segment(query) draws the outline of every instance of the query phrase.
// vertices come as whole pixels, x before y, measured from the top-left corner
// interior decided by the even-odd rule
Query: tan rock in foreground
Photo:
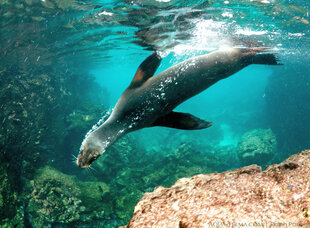
[[[293,155],[281,164],[269,166],[266,170],[262,172],[259,166],[253,165],[235,170],[222,173],[216,173],[194,176],[190,178],[183,178],[179,180],[170,188],[157,187],[152,193],[146,193],[140,201],[135,207],[134,216],[129,222],[127,227],[211,227],[237,226],[250,227],[290,227],[304,225],[304,227],[310,227],[310,150],[305,150],[300,153]]]

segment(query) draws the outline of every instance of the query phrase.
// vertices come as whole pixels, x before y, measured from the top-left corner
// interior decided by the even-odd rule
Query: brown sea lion
[[[147,127],[160,126],[188,130],[204,129],[211,126],[212,122],[205,121],[187,113],[174,112],[173,109],[186,100],[206,89],[218,81],[232,75],[250,64],[256,64],[279,65],[273,53],[265,53],[265,49],[253,48],[249,49],[243,48],[228,48],[204,55],[189,59],[178,64],[154,76],[153,76],[161,61],[161,57],[155,52],[145,59],[139,67],[131,83],[121,96],[118,101],[109,118],[100,126],[95,130],[87,135],[81,146],[80,153],[76,162],[79,167],[86,168],[120,137],[130,132]]]

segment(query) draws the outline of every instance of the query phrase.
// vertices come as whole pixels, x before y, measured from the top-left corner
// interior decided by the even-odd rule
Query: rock
[[[266,165],[273,157],[276,151],[277,143],[276,138],[271,129],[255,129],[244,134],[238,144],[237,149],[237,153],[242,166],[254,164],[261,165]]]
[[[116,209],[116,213],[119,218],[124,220],[127,221],[131,218],[132,214],[132,210],[137,203],[142,198],[143,194],[143,192],[139,191],[137,185],[131,185],[124,187],[125,188],[121,191],[120,192],[119,197],[117,198],[115,206],[117,210]]]
[[[1,218],[0,225],[1,228],[13,228],[11,227],[18,228],[24,228],[26,227],[24,223],[24,218],[23,209],[22,207],[18,209],[17,210],[15,216],[11,219],[6,218],[4,219]]]
[[[111,213],[109,207],[105,205],[104,198],[109,191],[109,187],[103,182],[85,182],[79,181],[76,177],[64,174],[57,170],[48,166],[38,170],[38,173],[35,178],[30,184],[30,189],[31,193],[29,196],[27,211],[31,217],[33,227],[41,227],[58,223],[67,224],[71,224],[74,222],[87,222],[104,217],[105,213]]]
[[[160,185],[168,187],[172,185],[177,180],[182,177],[190,177],[196,174],[203,173],[210,173],[218,170],[222,162],[212,151],[198,151],[193,144],[189,142],[179,144],[177,148],[163,147],[154,148],[154,151],[148,153],[145,150],[132,135],[127,135],[113,145],[94,165],[96,171],[95,176],[109,185],[111,189],[110,193],[110,197],[107,197],[108,202],[113,205],[114,213],[120,220],[125,221],[120,224],[126,224],[133,214],[133,209],[146,191],[153,191],[154,187]]]
[[[126,227],[130,228],[137,227],[190,227],[229,226],[242,223],[245,226],[250,226],[254,224],[263,224],[260,226],[273,226],[280,221],[282,225],[293,226],[309,224],[310,218],[310,150],[305,150],[300,153],[294,155],[290,157],[282,163],[269,166],[266,170],[262,172],[260,167],[256,165],[241,168],[231,171],[201,175],[197,175],[190,178],[183,178],[179,180],[170,188],[158,187],[151,193],[146,193],[135,208],[134,215]]]
[[[148,175],[142,178],[148,180],[148,182],[153,184],[148,187],[153,187],[159,184],[166,186],[170,186],[178,179],[182,177],[189,177],[201,173],[210,173],[216,170],[218,170],[221,164],[218,156],[208,151],[199,151],[190,143],[181,143],[172,153],[168,153],[162,160],[156,163],[153,163],[154,167],[152,167],[153,171]]]

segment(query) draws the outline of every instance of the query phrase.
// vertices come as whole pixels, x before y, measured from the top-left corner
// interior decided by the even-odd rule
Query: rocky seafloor
[[[5,209],[9,199],[19,205],[13,214],[13,218],[5,218],[0,224],[4,227],[18,226],[25,227],[28,223],[33,227],[55,226],[60,227],[77,227],[92,226],[114,227],[125,224],[132,217],[133,209],[145,192],[152,191],[158,185],[169,187],[179,178],[191,176],[202,173],[209,173],[220,170],[227,169],[232,161],[236,161],[235,167],[239,166],[237,160],[244,162],[241,151],[245,151],[253,157],[260,155],[264,149],[270,152],[269,159],[276,152],[272,149],[276,143],[272,134],[268,137],[262,133],[271,131],[269,129],[257,129],[246,133],[236,149],[229,147],[215,147],[211,145],[204,151],[200,151],[186,139],[173,147],[152,148],[156,151],[145,151],[142,146],[138,146],[136,137],[130,135],[123,138],[118,142],[97,162],[93,173],[85,172],[73,174],[63,168],[59,169],[59,163],[43,163],[33,172],[33,177],[28,175],[23,178],[23,188],[14,195],[9,188],[8,178],[9,172],[0,172],[3,177],[0,187],[0,196],[4,196],[0,200],[3,209]],[[74,116],[70,115],[76,125],[71,127],[77,131],[81,128],[78,119],[84,114],[77,112]],[[57,162],[63,157],[55,157]],[[70,167],[67,163],[67,167],[73,168],[73,163]],[[238,151],[239,159],[235,152]],[[165,150],[166,154],[160,153]]]
[[[252,165],[234,170],[221,173],[203,174],[194,176],[190,178],[183,178],[179,180],[170,188],[158,187],[151,193],[146,193],[135,208],[134,215],[126,227],[130,228],[137,227],[180,227],[239,226],[262,226],[266,227],[275,226],[309,226],[310,222],[310,150],[305,150],[290,157],[281,163],[267,166],[264,172],[258,165]]]

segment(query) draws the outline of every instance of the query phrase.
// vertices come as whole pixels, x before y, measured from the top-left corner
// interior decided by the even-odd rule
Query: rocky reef
[[[271,129],[254,129],[242,135],[237,147],[237,153],[241,163],[243,166],[252,164],[265,165],[271,160],[276,153],[277,145],[276,138]]]
[[[151,151],[145,151],[142,146],[138,144],[138,140],[132,136],[128,135],[120,140],[107,152],[100,159],[95,165],[96,172],[93,174],[97,179],[105,182],[109,185],[111,190],[110,195],[110,202],[114,207],[114,212],[119,217],[121,221],[128,221],[132,216],[134,207],[146,191],[151,191],[158,185],[170,186],[178,179],[182,177],[189,177],[196,174],[203,173],[209,173],[219,169],[221,164],[218,156],[208,151],[202,152],[195,149],[194,145],[187,143],[181,143],[175,150],[161,147],[155,148]]]
[[[254,226],[255,224],[261,226],[301,226],[310,223],[310,150],[305,150],[290,157],[280,164],[268,166],[265,171],[261,172],[261,167],[253,165],[221,173],[215,173],[203,175],[197,175],[190,178],[183,178],[179,180],[170,188],[158,187],[153,192],[145,194],[135,208],[134,215],[126,227],[130,228],[137,227],[206,227],[210,225],[219,226]]]
[[[0,172],[1,180],[0,194],[4,207],[0,207],[0,213],[1,217],[10,220],[19,214],[19,210],[24,210],[23,204],[22,194],[25,183],[32,179],[35,173],[36,168],[41,167],[47,164],[54,164],[54,166],[64,169],[71,160],[72,148],[77,148],[79,142],[72,142],[73,138],[77,138],[76,134],[77,128],[70,128],[72,121],[77,122],[73,118],[77,119],[72,113],[79,113],[78,119],[83,114],[84,105],[89,103],[93,106],[86,109],[94,111],[88,119],[96,118],[97,120],[102,114],[102,99],[93,98],[93,95],[83,88],[85,83],[101,92],[103,89],[97,87],[90,75],[85,75],[61,71],[67,65],[63,63],[54,64],[58,67],[42,67],[30,68],[23,66],[4,66],[0,72],[1,83],[0,90],[1,103],[0,110],[0,117],[1,121],[0,132],[0,164],[1,168]],[[84,124],[85,128],[91,126],[93,122],[85,120]],[[79,137],[82,141],[83,134],[80,133]],[[5,225],[3,219],[0,224]],[[92,101],[97,99],[97,103]],[[74,80],[74,86],[71,84]]]
[[[31,220],[31,224],[35,227],[41,227],[46,226],[49,224],[72,224],[78,222],[87,222],[98,219],[102,219],[106,213],[111,211],[111,208],[106,203],[105,199],[109,192],[109,187],[103,182],[81,182],[76,177],[64,174],[51,167],[47,166],[38,170],[34,180],[30,182],[28,187],[30,194],[27,194],[28,198],[27,211]]]
[[[5,219],[0,222],[1,227],[24,227],[28,225],[34,227],[58,226],[63,227],[81,227],[85,226],[114,227],[126,224],[132,216],[134,207],[146,191],[151,191],[158,185],[169,186],[182,177],[189,177],[196,174],[213,172],[220,169],[221,163],[219,158],[212,150],[208,151],[199,151],[192,143],[180,143],[175,149],[163,147],[153,148],[152,151],[147,151],[139,144],[137,139],[131,135],[127,135],[120,140],[96,162],[91,170],[74,174],[74,165],[69,165],[65,168],[60,169],[46,165],[39,167],[33,171],[33,177],[28,174],[23,177],[23,188],[13,191],[14,182],[9,182],[15,180],[18,185],[22,180],[8,177],[5,166],[0,168],[0,191],[1,195],[0,200],[1,212]],[[73,121],[69,133],[73,131],[77,137],[88,122],[79,121]],[[77,111],[74,115],[67,117],[80,119],[85,115],[83,111]],[[53,157],[59,162],[58,154]],[[12,206],[8,208],[8,202],[12,202]],[[54,163],[49,163],[54,166],[61,166]],[[42,165],[47,163],[42,161]]]

